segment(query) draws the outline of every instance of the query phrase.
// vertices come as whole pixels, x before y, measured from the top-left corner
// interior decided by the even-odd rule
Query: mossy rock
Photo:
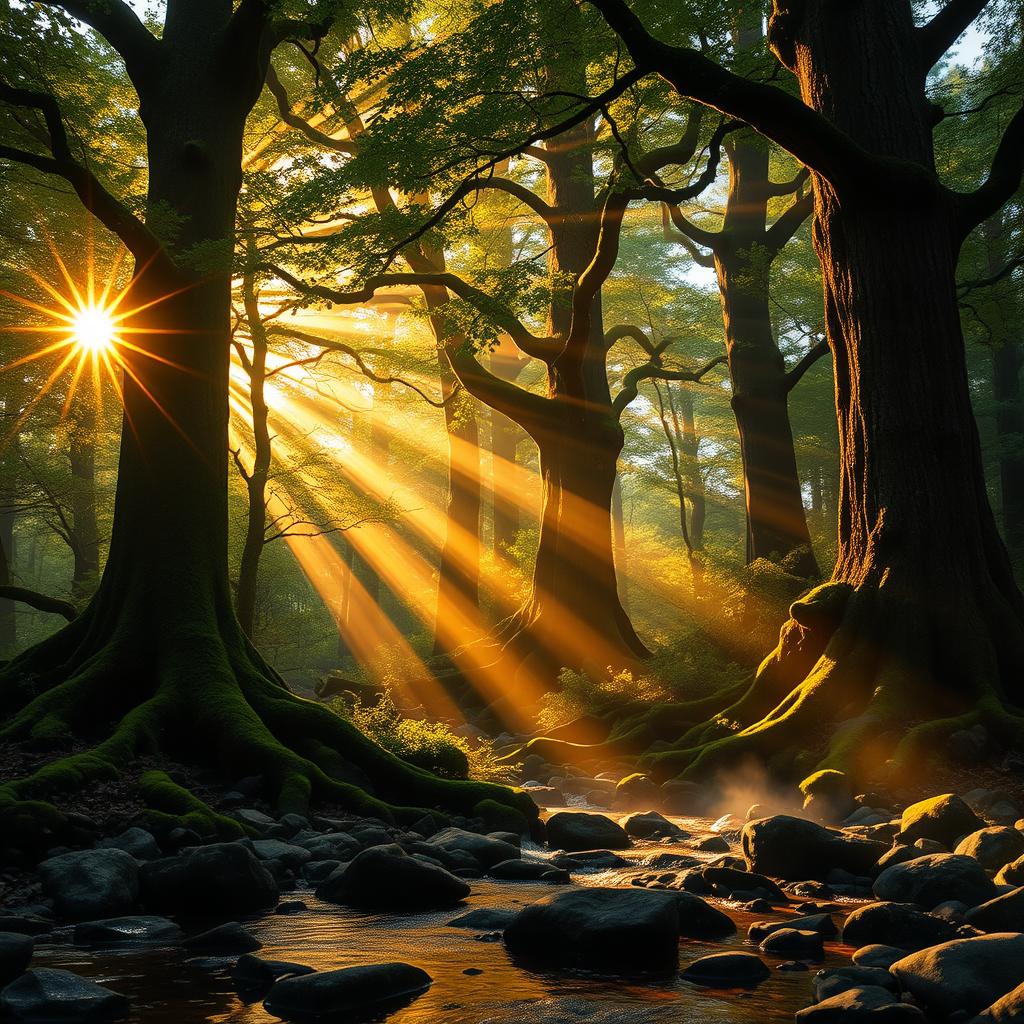
[[[531,824],[525,815],[513,808],[492,799],[486,799],[481,801],[473,808],[473,815],[483,820],[486,826],[492,831],[505,831],[521,836],[531,834]]]

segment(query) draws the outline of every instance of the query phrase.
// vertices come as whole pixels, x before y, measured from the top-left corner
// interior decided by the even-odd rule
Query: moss
[[[790,605],[789,611],[790,617],[806,629],[818,631],[831,635],[838,627],[842,619],[853,588],[847,583],[832,582],[821,585]]]
[[[803,779],[799,786],[800,791],[805,797],[812,794],[825,796],[848,793],[850,789],[850,781],[845,773],[831,769],[823,769],[815,772]]]
[[[19,799],[10,785],[0,786],[0,863],[10,863],[22,860],[34,860],[47,849],[71,839],[74,831],[58,808],[49,802]]]
[[[507,831],[521,836],[530,834],[531,828],[530,823],[525,815],[515,809],[491,799],[480,800],[473,809],[473,816],[482,819],[487,827],[493,831]]]
[[[163,771],[153,770],[145,773],[139,778],[139,791],[144,802],[151,810],[150,824],[164,832],[169,831],[168,825],[175,827],[180,826],[190,828],[205,838],[235,839],[245,835],[245,830],[239,822],[220,814],[193,794],[176,783]]]

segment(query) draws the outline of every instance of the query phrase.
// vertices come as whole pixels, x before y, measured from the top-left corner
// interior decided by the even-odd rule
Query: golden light
[[[117,342],[116,327],[112,313],[109,309],[98,305],[88,305],[77,310],[72,317],[72,337],[76,345],[87,352],[94,355],[110,351]]]

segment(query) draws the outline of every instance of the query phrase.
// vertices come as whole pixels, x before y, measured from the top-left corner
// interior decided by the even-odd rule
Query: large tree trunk
[[[663,767],[698,773],[724,769],[748,752],[772,757],[775,771],[800,773],[816,766],[849,769],[863,780],[916,767],[951,731],[982,722],[998,744],[1024,742],[1024,721],[1014,710],[1024,704],[1024,606],[986,496],[979,440],[971,408],[954,278],[958,243],[948,199],[936,192],[890,198],[882,183],[862,182],[841,192],[816,175],[814,240],[823,270],[827,329],[835,363],[841,470],[838,560],[831,581],[794,604],[775,651],[765,660],[749,693],[718,718],[740,725],[737,732],[714,722],[691,731],[680,752],[664,756]],[[916,42],[909,4],[842,5],[821,3],[794,7],[774,39],[781,52],[789,51],[804,100],[874,154],[933,168],[931,116],[919,67],[890,55],[913,53]]]
[[[68,453],[72,478],[72,487],[70,495],[74,542],[72,546],[74,563],[71,591],[74,599],[79,601],[89,596],[98,582],[100,559],[100,541],[98,525],[95,462],[95,440],[96,420],[95,411],[86,399],[70,433]]]
[[[492,496],[492,545],[496,556],[505,557],[515,543],[520,527],[520,505],[509,496],[519,487],[516,471],[519,443],[525,437],[522,428],[497,410],[491,410]],[[518,379],[528,360],[522,357],[507,354],[500,348],[491,355],[490,364],[491,372],[501,379],[513,382]],[[502,342],[512,348],[511,342],[506,340]]]

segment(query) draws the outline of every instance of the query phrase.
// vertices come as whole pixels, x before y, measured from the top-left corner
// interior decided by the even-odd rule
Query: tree
[[[277,807],[302,810],[315,794],[385,815],[394,813],[385,801],[471,808],[482,799],[513,800],[505,789],[441,781],[386,754],[328,710],[294,697],[246,639],[231,606],[227,561],[227,410],[232,252],[244,123],[263,86],[270,52],[284,40],[320,42],[339,11],[298,5],[296,18],[280,19],[275,5],[245,0],[233,10],[229,0],[170,0],[159,39],[119,0],[98,4],[68,1],[46,7],[85,20],[119,53],[136,92],[147,141],[148,177],[144,223],[77,154],[55,94],[30,74],[31,61],[11,61],[0,91],[6,111],[0,157],[66,180],[94,216],[122,239],[137,261],[132,297],[146,331],[136,348],[122,353],[125,417],[110,552],[98,591],[88,609],[69,626],[13,661],[0,676],[4,739],[60,748],[80,736],[94,743],[86,752],[69,755],[0,790],[0,811],[9,834],[53,844],[39,834],[67,827],[56,807],[36,800],[117,773],[136,752],[158,748],[193,758],[218,757],[220,768],[234,775],[258,773]],[[195,800],[170,783],[146,790],[157,811],[177,813]],[[17,33],[4,46],[31,48],[40,15],[35,7],[15,12]],[[211,831],[229,827],[206,810]]]
[[[937,119],[925,93],[925,76],[985,5],[981,0],[951,0],[923,27],[915,27],[910,4],[897,0],[855,6],[775,0],[769,27],[771,49],[796,78],[802,100],[775,86],[736,76],[695,50],[657,40],[622,0],[591,0],[627,46],[638,69],[658,74],[680,93],[745,121],[802,161],[812,172],[815,207],[814,239],[823,272],[828,336],[835,366],[842,475],[838,560],[830,581],[793,605],[776,650],[765,659],[749,692],[709,723],[692,729],[676,751],[656,757],[660,771],[694,774],[724,767],[745,752],[772,754],[778,771],[801,771],[816,764],[871,773],[891,758],[892,768],[906,768],[950,732],[981,721],[1002,741],[1021,743],[1021,680],[1024,676],[1024,605],[985,492],[978,437],[970,406],[955,281],[957,255],[966,236],[1001,207],[1019,187],[1024,156],[1024,111],[1008,109],[1005,130],[978,187],[959,193],[944,185],[936,171],[933,132]]]

